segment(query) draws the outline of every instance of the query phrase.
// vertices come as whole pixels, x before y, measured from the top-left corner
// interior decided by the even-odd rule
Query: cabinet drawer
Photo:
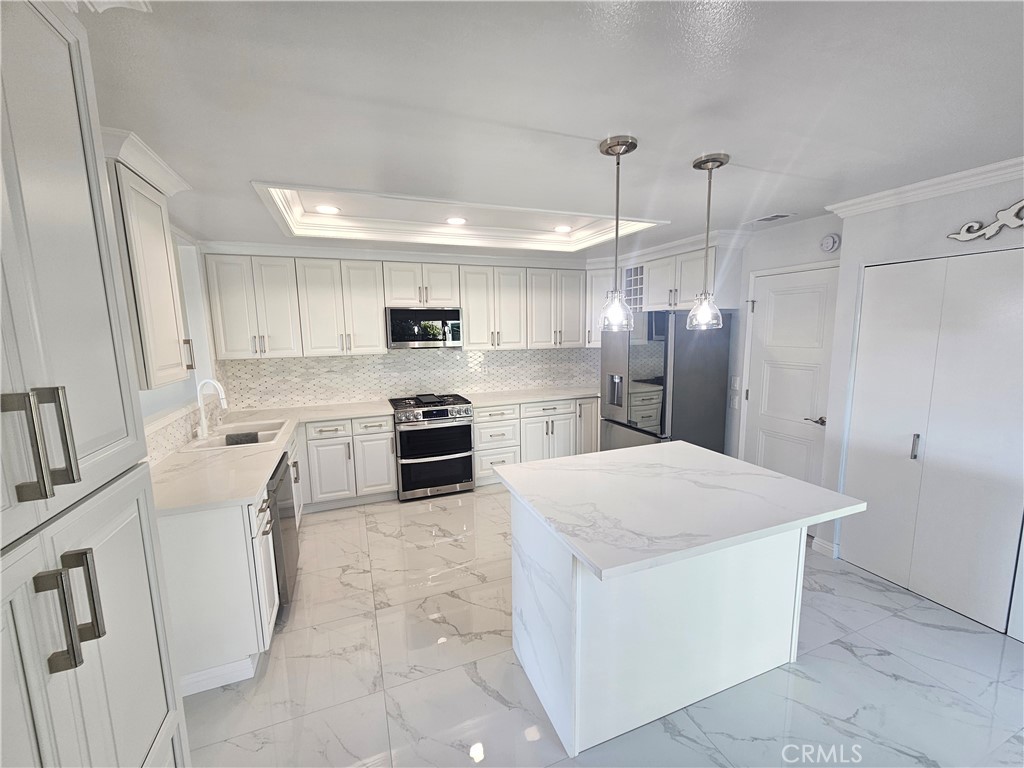
[[[656,428],[660,425],[661,413],[661,409],[660,405],[646,405],[641,407],[630,407],[629,412],[629,420],[637,426],[645,429]]]
[[[254,537],[258,535],[265,524],[269,513],[269,501],[267,493],[265,489],[261,494],[261,498],[259,502],[252,502],[247,505],[247,514],[249,526],[249,533],[250,537]]]
[[[629,405],[632,407],[657,406],[661,404],[664,394],[660,391],[653,391],[651,392],[643,392],[631,393],[629,397]]]
[[[520,418],[520,405],[510,405],[474,408],[474,420],[477,422],[486,422]]]
[[[495,473],[495,467],[520,463],[520,451],[518,447],[505,448],[475,452],[475,477],[477,481],[493,477]]]
[[[521,407],[521,417],[525,418],[539,416],[547,416],[565,413],[571,413],[575,411],[575,400],[566,400],[564,401],[553,401],[523,404]]]
[[[493,448],[518,446],[520,426],[518,419],[508,421],[492,422],[481,424],[474,424],[474,447],[479,450],[484,450]]]
[[[316,440],[348,436],[352,434],[351,424],[351,420],[337,420],[333,421],[315,422],[306,425],[306,430],[307,440]]]
[[[394,427],[393,422],[393,416],[388,416],[368,417],[352,420],[352,429],[354,435],[393,431]]]

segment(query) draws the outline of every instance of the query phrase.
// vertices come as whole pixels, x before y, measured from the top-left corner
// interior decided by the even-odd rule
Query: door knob
[[[817,424],[821,426],[826,426],[826,417],[823,416],[816,419],[806,418],[805,416],[804,420]]]

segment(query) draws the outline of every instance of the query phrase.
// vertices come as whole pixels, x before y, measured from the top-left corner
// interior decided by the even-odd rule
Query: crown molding
[[[133,132],[111,128],[102,128],[102,134],[104,153],[107,158],[117,160],[132,169],[166,196],[170,197],[180,192],[193,189],[190,184],[179,175]]]
[[[959,172],[826,206],[825,209],[845,219],[854,216],[912,203],[919,202],[955,193],[1015,180],[1024,180],[1024,156]]]

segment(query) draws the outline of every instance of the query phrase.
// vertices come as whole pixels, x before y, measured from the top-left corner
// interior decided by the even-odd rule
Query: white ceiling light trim
[[[305,237],[548,251],[572,253],[614,238],[614,217],[480,204],[397,195],[299,187],[253,181],[253,187],[285,234],[294,237]],[[343,214],[327,215],[308,210],[302,199],[303,194],[314,195],[341,209]],[[620,221],[620,237],[669,221],[632,219]],[[398,207],[407,212],[413,207],[420,213],[415,217],[388,217],[388,207]],[[557,232],[552,220],[573,220],[582,222],[567,232]],[[346,215],[346,211],[372,210],[374,215]],[[451,218],[465,218],[467,223],[455,226],[447,222]],[[450,212],[452,207],[465,212],[464,216],[452,217]],[[492,222],[486,226],[474,222],[481,220]],[[352,204],[335,205],[348,199]]]

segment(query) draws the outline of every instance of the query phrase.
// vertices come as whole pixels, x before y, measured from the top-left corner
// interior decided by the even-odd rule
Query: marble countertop
[[[865,502],[686,443],[678,441],[496,468],[498,474],[510,491],[542,520],[586,566],[602,580],[852,514],[866,509]]]
[[[599,396],[598,386],[592,387],[574,387],[537,389],[517,391],[487,392],[466,393],[465,396],[476,406],[483,407],[571,399],[595,398]]]

